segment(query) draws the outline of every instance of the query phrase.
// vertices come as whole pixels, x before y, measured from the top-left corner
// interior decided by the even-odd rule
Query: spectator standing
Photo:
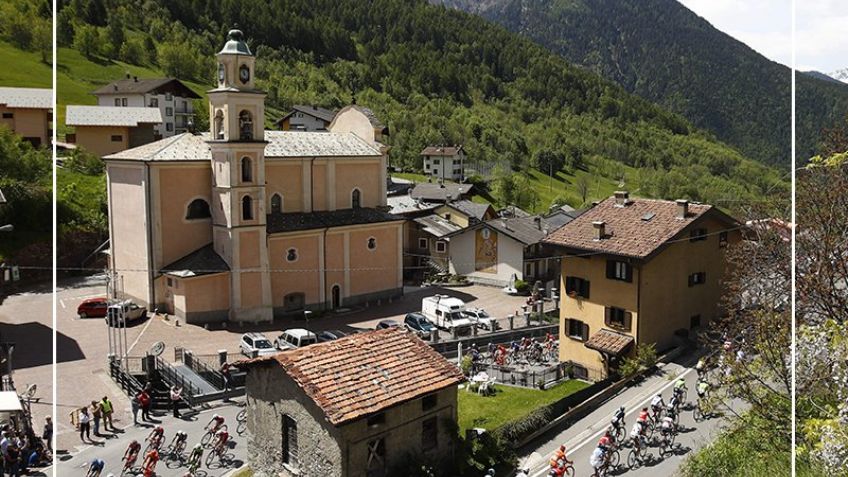
[[[6,473],[11,477],[21,477],[21,462],[20,451],[17,444],[14,442],[10,442],[4,454],[6,465]]]
[[[103,414],[103,419],[104,429],[113,431],[113,432],[117,430],[114,425],[112,419],[114,408],[111,402],[105,395],[100,402],[101,409]]]
[[[48,451],[53,452],[52,444],[53,434],[53,425],[51,416],[46,416],[45,421],[44,429],[42,434],[42,438],[45,442],[46,447]]]
[[[90,435],[90,427],[91,417],[89,414],[87,407],[84,407],[79,410],[80,413],[79,418],[79,423],[80,437],[82,442],[86,444],[86,438],[92,442]]]
[[[182,395],[183,389],[175,385],[170,388],[170,398],[172,402],[173,410],[173,416],[176,418],[182,418],[178,410],[179,403],[182,398],[181,393]]]
[[[102,416],[102,410],[100,404],[96,401],[92,400],[90,406],[90,413],[92,417],[93,423],[93,432],[96,437],[100,437],[100,424]]]
[[[138,414],[140,407],[140,393],[139,393],[132,397],[131,402],[131,407],[133,416],[134,426],[139,426],[138,419]]]
[[[150,420],[150,408],[152,403],[151,398],[146,386],[139,395],[139,401],[141,406],[142,416],[142,420],[146,421]]]
[[[231,377],[230,374],[230,367],[229,363],[225,362],[221,365],[220,372],[224,381],[224,391],[229,390]]]

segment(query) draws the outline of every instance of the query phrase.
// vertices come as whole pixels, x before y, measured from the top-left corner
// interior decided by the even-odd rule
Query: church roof
[[[164,267],[161,272],[167,274],[185,278],[230,271],[229,267],[222,257],[215,252],[212,244],[209,244],[197,250]]]
[[[373,157],[382,155],[379,151],[357,136],[351,133],[284,131],[265,131],[266,146],[265,151],[265,158],[306,157]],[[211,138],[210,133],[205,132],[200,134],[184,133],[106,156],[104,159],[152,162],[167,161],[208,161],[212,159],[208,142]],[[130,108],[109,108],[123,111]]]
[[[332,211],[301,212],[289,213],[276,213],[267,215],[267,233],[271,234],[330,227],[337,227],[353,225],[400,221],[405,219],[373,208],[357,208]]]

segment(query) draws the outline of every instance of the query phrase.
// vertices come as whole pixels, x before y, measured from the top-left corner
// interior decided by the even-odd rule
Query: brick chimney
[[[677,219],[685,219],[688,215],[688,208],[689,202],[685,199],[677,199],[676,202],[676,206],[677,211],[676,216]]]
[[[615,207],[625,207],[629,202],[629,191],[614,191],[615,203]]]
[[[594,229],[594,240],[601,240],[606,236],[605,227],[605,221],[595,221],[592,222]]]

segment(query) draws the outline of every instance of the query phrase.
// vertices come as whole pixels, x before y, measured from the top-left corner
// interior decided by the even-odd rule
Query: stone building
[[[460,371],[420,339],[402,329],[392,328],[350,335],[340,339],[238,363],[247,370],[246,387],[250,439],[248,443],[249,465],[256,475],[270,476],[335,477],[377,477],[398,475],[398,467],[413,459],[421,459],[438,467],[446,465],[452,457],[456,437],[457,405],[457,387],[464,379]]]

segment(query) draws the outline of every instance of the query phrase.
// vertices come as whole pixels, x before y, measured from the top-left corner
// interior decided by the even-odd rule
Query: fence
[[[217,389],[222,390],[225,388],[223,375],[218,371],[219,367],[210,365],[210,361],[213,362],[218,361],[218,355],[214,355],[215,361],[211,361],[208,356],[199,355],[195,355],[189,351],[184,351],[182,355],[182,360],[184,364],[198,375]]]
[[[156,371],[165,383],[170,386],[176,386],[183,389],[182,396],[184,401],[192,408],[197,405],[195,397],[201,394],[200,390],[189,381],[186,380],[183,375],[176,371],[173,366],[156,356],[155,361]]]

